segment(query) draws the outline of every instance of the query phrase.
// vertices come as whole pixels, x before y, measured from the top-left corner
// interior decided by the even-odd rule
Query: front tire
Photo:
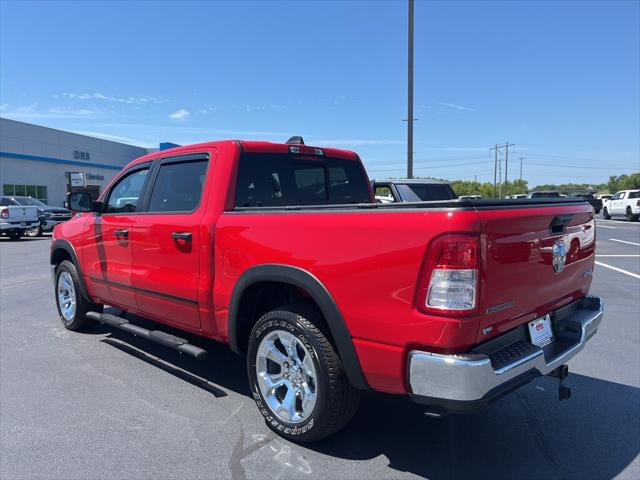
[[[60,318],[64,326],[69,330],[76,331],[85,329],[95,323],[91,320],[86,318],[86,313],[90,311],[95,311],[101,313],[103,309],[103,305],[93,303],[85,300],[79,278],[78,272],[74,264],[70,260],[65,260],[57,266],[55,273],[55,292],[56,304]]]
[[[605,220],[609,220],[611,217],[609,213],[607,207],[603,208],[603,212],[602,215]]]
[[[295,442],[313,442],[329,436],[345,426],[350,420],[357,409],[360,393],[350,385],[340,359],[328,338],[318,327],[322,321],[318,311],[306,306],[294,307],[286,307],[268,312],[259,319],[251,332],[247,357],[248,378],[253,397],[269,428],[282,437]]]

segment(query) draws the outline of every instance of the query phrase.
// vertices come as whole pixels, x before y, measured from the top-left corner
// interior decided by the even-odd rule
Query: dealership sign
[[[81,172],[71,172],[69,175],[70,183],[71,187],[85,187],[85,174]]]
[[[88,152],[76,150],[74,150],[74,159],[79,160],[90,160],[90,153]]]
[[[87,186],[92,185],[100,185],[104,182],[105,178],[103,175],[99,174],[89,173],[85,173],[85,183]]]

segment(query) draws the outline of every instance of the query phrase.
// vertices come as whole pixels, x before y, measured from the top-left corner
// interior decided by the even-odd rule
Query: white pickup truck
[[[0,204],[0,234],[9,236],[13,240],[18,240],[23,236],[26,230],[39,227],[40,222],[38,216],[38,211],[36,207],[32,206],[11,206],[5,205],[4,199],[7,197],[2,197],[2,201]]]
[[[629,221],[637,221],[640,216],[640,190],[624,190],[617,192],[610,200],[603,200],[603,218],[608,219],[614,216],[624,216]]]

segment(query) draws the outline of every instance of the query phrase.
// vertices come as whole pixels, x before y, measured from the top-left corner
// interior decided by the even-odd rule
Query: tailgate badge
[[[552,252],[552,265],[555,272],[558,273],[562,272],[565,266],[566,260],[566,248],[565,244],[563,240],[559,240],[553,245]]]

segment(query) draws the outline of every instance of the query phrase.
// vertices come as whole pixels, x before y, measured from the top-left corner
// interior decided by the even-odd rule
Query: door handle
[[[117,237],[121,237],[128,238],[128,230],[124,229],[118,229],[114,230],[114,235]]]
[[[171,236],[174,240],[180,240],[191,241],[192,237],[192,233],[188,232],[173,232],[172,231]]]

